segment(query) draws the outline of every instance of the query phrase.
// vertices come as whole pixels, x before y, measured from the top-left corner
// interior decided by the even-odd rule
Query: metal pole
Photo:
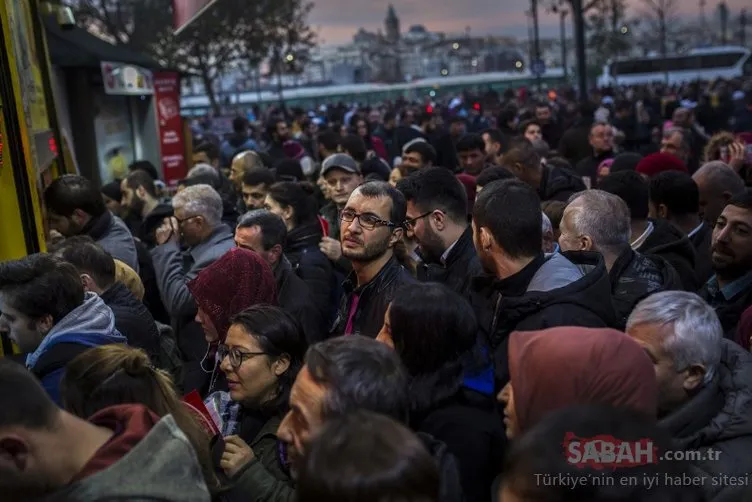
[[[574,23],[574,32],[576,48],[577,70],[578,91],[580,99],[586,99],[588,94],[586,53],[584,17],[582,0],[571,0],[573,21]]]
[[[747,15],[747,9],[742,9],[739,20],[740,22],[740,45],[744,47],[746,44],[746,37]]]
[[[560,16],[560,20],[561,52],[562,52],[561,57],[564,74],[565,79],[568,79],[569,75],[567,56],[566,26],[565,20],[568,12],[562,9]]]
[[[536,83],[537,91],[540,92],[542,88],[542,77],[539,66],[541,59],[538,13],[538,0],[532,0],[532,7],[531,7],[533,19],[534,39],[534,56],[535,60],[533,69],[536,70]]]

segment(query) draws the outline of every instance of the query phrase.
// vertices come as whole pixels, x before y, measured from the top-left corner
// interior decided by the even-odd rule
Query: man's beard
[[[145,201],[137,196],[134,196],[126,210],[129,215],[137,216],[137,217],[141,218],[143,210],[145,206]]]
[[[428,263],[440,263],[441,258],[445,251],[443,243],[437,234],[432,229],[428,229],[423,239],[418,242],[421,257]]]
[[[343,249],[343,256],[351,261],[362,262],[369,262],[374,261],[383,256],[389,248],[389,237],[384,239],[384,240],[365,245],[363,249],[359,251],[354,251]]]

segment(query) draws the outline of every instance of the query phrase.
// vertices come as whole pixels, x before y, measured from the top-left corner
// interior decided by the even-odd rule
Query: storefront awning
[[[103,61],[126,63],[149,69],[162,69],[161,65],[149,57],[122,46],[115,46],[91,34],[82,28],[62,29],[53,17],[45,16],[44,21],[50,56],[53,66],[68,68],[90,68],[99,71]]]

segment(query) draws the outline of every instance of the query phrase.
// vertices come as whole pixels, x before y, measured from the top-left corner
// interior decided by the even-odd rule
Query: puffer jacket
[[[609,273],[612,290],[612,299],[619,322],[618,329],[624,329],[629,316],[639,302],[650,295],[661,291],[672,290],[682,290],[683,286],[676,270],[664,259],[658,256],[645,256],[632,250],[628,245],[614,263]]]

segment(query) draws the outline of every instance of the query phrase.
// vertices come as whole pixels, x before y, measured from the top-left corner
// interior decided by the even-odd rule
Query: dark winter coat
[[[684,290],[695,292],[701,287],[695,273],[696,260],[694,247],[687,236],[670,223],[664,220],[651,220],[654,225],[654,230],[636,251],[647,256],[654,255],[660,256],[670,263],[680,276]]]
[[[308,286],[293,270],[289,260],[283,257],[282,261],[278,263],[274,271],[276,281],[278,305],[297,319],[303,329],[308,344],[312,344],[324,339],[326,331],[321,314],[313,302],[313,294]]]
[[[333,289],[336,285],[333,273],[333,266],[329,259],[321,252],[319,245],[323,236],[323,231],[317,219],[315,222],[299,225],[288,233],[285,249],[285,255],[290,262],[294,271],[308,286],[312,293],[312,298],[323,319],[331,319],[332,313],[337,307],[337,299],[333,298]]]
[[[154,319],[142,302],[137,299],[123,283],[117,282],[101,294],[101,298],[114,314],[116,328],[128,341],[128,345],[144,349],[153,361],[157,361],[159,357],[159,332]]]
[[[712,227],[705,223],[703,223],[699,230],[689,237],[690,241],[694,247],[696,259],[695,264],[695,272],[697,280],[701,284],[706,283],[714,274],[711,257],[712,235]]]
[[[601,253],[587,252],[565,252],[546,257],[542,254],[521,271],[509,278],[502,280],[489,276],[475,277],[472,283],[471,302],[476,313],[482,338],[494,354],[496,387],[505,385],[509,381],[508,358],[508,337],[514,330],[532,331],[561,326],[602,327],[614,327],[619,324],[611,300],[611,285]]]
[[[612,299],[619,321],[619,329],[624,329],[629,316],[639,302],[653,293],[668,290],[682,290],[681,280],[674,268],[665,260],[658,256],[645,256],[632,250],[628,245],[614,263],[609,273],[612,290]]]
[[[459,294],[466,297],[470,292],[471,278],[482,274],[482,268],[473,243],[472,229],[469,225],[465,231],[448,254],[444,264],[420,262],[417,267],[417,277],[420,282],[440,282]]]
[[[727,285],[723,290],[719,290],[718,283],[714,276],[706,283],[698,294],[714,308],[722,325],[725,337],[733,340],[736,336],[737,327],[741,318],[741,316],[748,307],[752,306],[752,271],[743,276],[737,282]]]
[[[492,399],[469,389],[461,389],[455,397],[443,403],[413,423],[414,430],[427,433],[445,444],[447,448],[458,460],[462,488],[467,502],[491,502],[492,485],[495,478],[500,471],[507,442],[504,427]]]
[[[678,450],[698,450],[706,456],[703,460],[692,460],[693,465],[707,478],[704,486],[710,501],[740,501],[748,486],[731,486],[728,477],[734,477],[746,483],[747,477],[752,470],[752,458],[749,453],[752,449],[752,355],[731,341],[724,339],[721,362],[712,381],[680,408],[662,419],[658,424],[671,433]],[[711,460],[706,454],[711,447],[716,453]],[[713,478],[721,482],[713,484]],[[723,476],[727,478],[724,483]]]
[[[552,166],[544,166],[542,176],[540,187],[538,191],[541,201],[546,201],[553,200],[567,202],[572,195],[586,190],[586,186],[580,177],[573,171],[569,169]]]
[[[355,334],[375,338],[380,331],[383,324],[385,313],[396,292],[403,285],[415,281],[408,271],[393,256],[382,268],[370,282],[358,287],[354,271],[350,274],[343,284],[344,292],[330,335],[337,336],[348,334]],[[346,333],[347,326],[353,301],[356,296],[358,297],[357,307],[353,317],[352,328],[350,332]]]
[[[580,178],[586,177],[590,178],[592,188],[596,188],[598,179],[598,168],[603,161],[614,158],[614,154],[612,150],[607,152],[604,152],[597,155],[593,154],[577,163],[575,167],[575,171]]]

